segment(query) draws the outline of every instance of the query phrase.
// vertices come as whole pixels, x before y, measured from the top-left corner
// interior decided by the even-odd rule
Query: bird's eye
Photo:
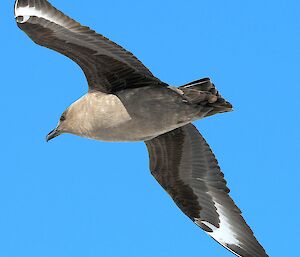
[[[64,114],[60,117],[60,120],[61,122],[65,120],[66,120],[66,118]]]

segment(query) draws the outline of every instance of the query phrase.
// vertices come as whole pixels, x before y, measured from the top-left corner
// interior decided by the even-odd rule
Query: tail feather
[[[210,116],[217,113],[221,113],[225,112],[232,111],[232,105],[223,98],[219,93],[214,85],[209,78],[204,78],[187,84],[182,86],[178,88],[183,94],[184,99],[188,102],[192,104],[196,104],[208,107],[212,107],[212,110],[208,112],[206,116]]]

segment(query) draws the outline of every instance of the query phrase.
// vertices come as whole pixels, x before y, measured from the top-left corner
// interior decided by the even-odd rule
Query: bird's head
[[[68,119],[70,115],[67,113],[69,113],[68,109],[65,111],[64,111],[60,118],[60,119],[56,128],[51,131],[46,137],[46,140],[47,142],[64,133],[68,133],[69,130]]]
[[[93,129],[93,117],[91,117],[89,109],[90,109],[89,101],[87,97],[83,96],[72,104],[65,110],[61,116],[59,121],[57,127],[48,134],[46,138],[47,142],[64,133],[68,133],[80,136],[87,136],[88,131]]]
[[[78,105],[76,101],[75,103],[70,106],[64,111],[59,120],[58,124],[55,129],[54,129],[46,136],[46,140],[47,142],[62,134],[68,133],[77,135],[81,135],[82,128],[81,124],[85,122],[82,122],[83,115],[79,115],[83,113],[78,111]]]

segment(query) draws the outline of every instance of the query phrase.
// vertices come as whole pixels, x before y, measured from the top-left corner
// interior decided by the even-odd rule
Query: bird
[[[268,257],[267,253],[255,237],[253,232],[244,219],[240,210],[229,195],[230,190],[214,154],[206,141],[192,122],[213,115],[232,111],[232,105],[221,96],[209,77],[197,80],[179,87],[173,87],[157,78],[131,53],[109,39],[82,25],[57,9],[46,0],[15,0],[14,12],[17,26],[23,31],[37,44],[56,51],[70,58],[80,66],[84,73],[88,86],[88,92],[72,104],[63,112],[55,129],[47,135],[46,140],[49,141],[62,134],[68,133],[87,138],[111,142],[127,142],[144,141],[148,150],[150,162],[150,171],[153,176],[187,217],[216,241],[228,250],[237,256],[246,257]]]

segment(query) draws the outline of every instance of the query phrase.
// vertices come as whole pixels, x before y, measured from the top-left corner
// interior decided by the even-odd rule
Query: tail
[[[210,116],[219,113],[227,112],[232,111],[232,105],[223,98],[219,93],[214,85],[209,78],[205,78],[187,84],[177,88],[183,93],[183,97],[188,103],[200,105],[207,107],[212,107],[212,110],[208,112],[205,116]]]

